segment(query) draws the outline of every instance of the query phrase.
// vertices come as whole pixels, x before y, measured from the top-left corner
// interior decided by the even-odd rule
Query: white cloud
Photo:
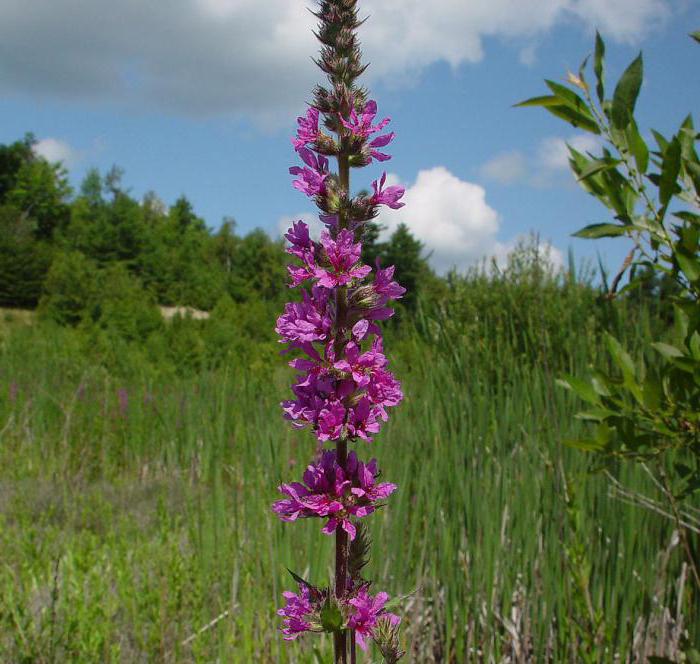
[[[418,240],[424,243],[432,266],[442,274],[452,267],[463,269],[491,252],[495,245],[499,224],[499,214],[486,203],[486,190],[479,185],[459,179],[441,165],[431,169],[420,171],[414,184],[408,187],[404,197],[405,207],[397,211],[387,210],[382,212],[377,221],[387,227],[386,237],[401,223],[405,223]],[[398,179],[394,175],[393,183]]]
[[[524,154],[518,150],[514,150],[497,154],[479,167],[479,174],[486,179],[496,181],[502,184],[511,184],[522,182],[534,187],[547,187],[562,181],[560,177],[562,172],[569,172],[569,155],[568,144],[579,152],[595,154],[600,152],[602,141],[599,137],[589,134],[575,134],[565,138],[553,136],[542,139],[533,154]]]
[[[589,25],[597,27],[601,33],[618,40],[630,43],[634,43],[652,27],[655,22],[667,19],[671,12],[670,4],[662,0],[616,0],[612,2],[608,0],[574,0],[571,4],[571,11]]]
[[[601,146],[601,140],[595,136],[590,134],[575,134],[566,139],[559,137],[549,137],[544,139],[540,144],[538,151],[538,159],[540,164],[544,167],[551,170],[569,170],[569,151],[567,145],[569,145],[581,153],[595,153],[599,151]]]
[[[74,164],[80,157],[79,153],[66,142],[56,138],[48,137],[38,141],[33,148],[34,153],[44,158],[50,162],[61,162],[67,166]]]
[[[0,5],[0,93],[101,101],[196,115],[245,115],[267,124],[298,109],[319,75],[310,58],[319,50],[311,32],[316,20],[306,9],[315,6],[313,0],[175,0],[147,3],[142,0],[32,0],[29,12],[25,0],[4,0]],[[589,30],[596,25],[613,38],[624,41],[637,40],[671,12],[669,0],[431,0],[364,0],[360,13],[370,16],[360,34],[371,65],[367,79],[406,80],[434,62],[443,61],[455,66],[484,58],[484,37],[535,38],[558,24],[575,22]],[[519,57],[526,62],[531,61],[534,51],[526,48]]]
[[[527,169],[526,158],[520,151],[510,151],[496,155],[480,167],[480,174],[487,179],[494,180],[503,184],[509,184],[520,180],[526,175]]]

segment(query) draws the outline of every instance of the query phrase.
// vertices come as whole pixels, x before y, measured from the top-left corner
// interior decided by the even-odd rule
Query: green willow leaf
[[[518,103],[513,106],[518,107],[543,106],[544,107],[561,104],[561,100],[557,96],[551,95],[542,96],[534,97]]]
[[[632,119],[626,131],[626,136],[629,147],[634,157],[638,170],[642,175],[646,173],[649,160],[649,151],[647,146],[638,129],[637,124],[632,117]]]
[[[681,153],[681,147],[677,137],[675,136],[664,151],[660,182],[659,183],[659,200],[663,208],[667,206],[677,187],[677,179],[680,171]]]
[[[578,95],[567,87],[550,80],[545,80],[546,84],[555,95],[559,97],[564,104],[569,106],[581,113],[587,116],[593,121],[593,117],[585,101]]]
[[[617,237],[625,234],[626,227],[624,226],[608,223],[590,224],[572,235],[572,236],[587,239],[596,239],[606,237]]]
[[[570,390],[586,402],[598,405],[601,399],[591,384],[579,378],[569,375],[567,375],[560,379],[557,379],[556,383],[560,386]]]
[[[696,255],[691,254],[683,250],[679,249],[676,252],[676,257],[679,267],[691,282],[699,281],[700,277],[700,262]]]
[[[581,171],[578,175],[577,179],[579,182],[588,178],[595,174],[605,170],[609,170],[616,167],[620,162],[619,160],[599,159],[592,159]]]
[[[602,104],[604,100],[604,72],[605,46],[604,42],[599,33],[596,31],[595,49],[594,56],[594,71],[596,78],[596,92],[599,100]]]
[[[618,83],[613,94],[612,111],[612,121],[615,128],[623,130],[632,119],[637,98],[641,87],[643,75],[643,61],[641,52],[636,59],[630,64],[623,74]]]
[[[557,105],[548,105],[543,107],[549,112],[557,117],[565,120],[576,127],[600,136],[601,131],[596,122],[588,116],[577,111],[570,106],[562,104]]]

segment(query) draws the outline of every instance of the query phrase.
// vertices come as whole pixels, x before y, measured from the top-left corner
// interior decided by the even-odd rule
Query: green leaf
[[[586,402],[593,404],[598,404],[600,401],[599,396],[591,384],[579,378],[570,375],[566,375],[561,379],[557,379],[556,383],[562,387],[570,390]]]
[[[601,131],[596,122],[588,116],[565,104],[557,105],[546,105],[545,109],[555,116],[568,122],[574,126],[594,134],[599,135]]]
[[[596,78],[596,91],[598,98],[601,103],[604,101],[604,72],[605,46],[604,42],[597,30],[596,32],[594,59],[594,71]]]
[[[690,37],[692,38],[699,43],[700,43],[700,30],[698,31],[697,31],[690,33]]]
[[[677,180],[680,169],[680,163],[681,147],[677,137],[674,137],[665,150],[663,154],[663,160],[661,172],[661,177],[659,185],[659,200],[662,206],[666,207],[675,191],[677,186]]]
[[[604,237],[614,237],[624,235],[626,230],[625,226],[607,223],[598,223],[589,225],[573,234],[574,237],[589,239],[596,239]]]
[[[620,162],[620,160],[600,159],[593,159],[580,172],[577,179],[580,182],[602,171],[609,170],[616,167]]]
[[[593,121],[593,117],[585,101],[577,94],[568,88],[551,80],[545,80],[546,84],[550,89],[564,104],[569,106],[581,113],[587,116]]]
[[[607,376],[595,370],[591,379],[591,384],[593,388],[598,395],[609,397],[611,394],[609,387],[610,382]]]
[[[606,333],[605,338],[610,354],[615,363],[621,370],[625,379],[626,385],[630,380],[634,382],[635,374],[635,368],[634,363],[631,357],[624,349],[618,340],[608,333]]]
[[[655,342],[650,345],[664,357],[668,359],[679,357],[682,357],[683,355],[682,351],[673,345],[662,342]]]
[[[587,421],[592,421],[601,422],[610,417],[614,417],[616,413],[608,409],[602,408],[587,411],[583,411],[576,414],[575,418]]]
[[[646,173],[649,160],[649,150],[638,129],[637,124],[632,117],[632,119],[626,131],[627,142],[635,160],[638,170],[642,175]]]
[[[681,211],[673,213],[673,217],[674,216],[690,224],[700,225],[700,215],[687,211]]]
[[[676,259],[680,268],[687,277],[689,281],[694,282],[700,280],[700,262],[697,256],[679,248],[675,254]]]
[[[660,407],[663,390],[659,381],[652,377],[647,377],[643,384],[642,392],[643,396],[643,403],[646,408],[651,411],[657,411]]]
[[[663,153],[666,149],[668,145],[668,140],[661,134],[657,130],[652,129],[651,131],[658,145],[661,152]]]
[[[623,130],[633,117],[636,101],[640,91],[643,77],[643,63],[641,52],[636,59],[630,64],[621,77],[614,91],[612,105],[612,122],[614,127],[618,129]]]
[[[307,581],[288,568],[286,569],[292,577],[299,585],[304,586],[314,591],[318,591],[318,589]]]
[[[561,104],[561,100],[557,96],[550,95],[546,96],[542,96],[534,97],[518,103],[513,106],[520,107],[541,106],[545,107],[550,106],[557,105]]]

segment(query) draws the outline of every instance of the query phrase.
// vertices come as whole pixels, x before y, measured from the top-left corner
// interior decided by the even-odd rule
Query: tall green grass
[[[281,640],[276,612],[282,590],[292,585],[286,567],[322,585],[331,578],[331,539],[320,534],[320,523],[308,521],[293,528],[279,522],[269,510],[278,484],[296,477],[314,454],[315,444],[308,432],[292,432],[281,419],[278,402],[286,396],[291,374],[282,361],[249,367],[244,356],[219,369],[184,377],[162,375],[136,363],[122,376],[85,357],[77,332],[40,326],[19,329],[4,339],[0,363],[0,660],[15,662],[211,662],[328,662],[330,642],[323,638],[287,644]],[[587,473],[587,458],[561,445],[582,426],[572,417],[579,405],[554,383],[559,371],[581,371],[602,352],[598,337],[601,316],[620,326],[630,345],[650,327],[643,315],[625,325],[629,312],[600,312],[590,291],[571,284],[544,296],[540,284],[496,291],[512,305],[489,308],[472,299],[454,309],[425,306],[422,314],[389,335],[387,347],[408,396],[375,444],[361,452],[376,455],[386,477],[400,489],[370,521],[374,545],[370,574],[393,594],[405,594],[405,623],[410,662],[524,661],[638,661],[651,654],[673,655],[681,641],[698,639],[697,617],[683,582],[682,560],[669,521],[608,498],[605,478]],[[619,468],[616,475],[629,488],[649,494],[654,491],[634,469]],[[468,284],[454,284],[453,303],[469,297]],[[485,291],[473,281],[471,298]]]

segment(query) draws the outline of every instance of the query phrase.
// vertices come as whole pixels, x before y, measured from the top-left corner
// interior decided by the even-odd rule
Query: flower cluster
[[[288,497],[278,501],[273,505],[273,509],[283,521],[294,521],[299,518],[315,517],[328,518],[322,532],[330,534],[340,527],[347,532],[352,541],[356,535],[356,529],[350,518],[361,518],[372,514],[380,502],[396,490],[396,485],[391,483],[377,483],[379,473],[375,458],[366,464],[358,460],[355,452],[349,453],[344,469],[337,463],[335,451],[325,451],[317,463],[309,465],[303,477],[304,483],[281,484],[279,491]]]
[[[403,398],[400,385],[387,368],[388,362],[383,352],[380,330],[374,321],[390,318],[394,311],[386,305],[390,299],[400,298],[405,291],[393,278],[394,268],[377,269],[372,283],[363,285],[362,281],[372,270],[360,262],[361,244],[355,241],[353,232],[345,229],[337,232],[334,239],[326,230],[318,243],[311,240],[308,227],[299,220],[285,235],[290,244],[288,252],[300,259],[302,265],[288,266],[293,286],[313,280],[311,291],[304,291],[302,302],[289,303],[278,320],[276,329],[282,341],[303,352],[305,357],[293,360],[290,365],[301,372],[292,388],[296,398],[282,403],[285,415],[297,427],[312,426],[320,441],[360,438],[370,442],[388,416],[385,408],[396,406]],[[340,325],[337,292],[341,288],[345,289],[346,300]]]
[[[381,629],[387,624],[394,626],[400,622],[399,617],[385,610],[389,597],[385,592],[380,592],[373,596],[369,594],[369,584],[364,583],[351,590],[349,594],[339,600],[335,598],[341,626],[355,632],[358,645],[365,651],[367,647],[367,639],[374,638],[376,630]],[[299,594],[288,591],[283,593],[287,604],[277,612],[284,618],[282,630],[285,640],[293,640],[305,632],[318,632],[327,631],[323,613],[325,607],[331,606],[331,593],[326,590],[320,590],[306,583],[299,582]]]
[[[299,579],[299,593],[285,592],[286,606],[278,612],[284,618],[282,632],[287,640],[307,631],[335,632],[335,662],[345,661],[347,635],[364,649],[373,638],[389,663],[403,656],[398,645],[398,617],[385,611],[386,593],[368,594],[369,584],[359,576],[366,563],[369,546],[363,519],[373,513],[397,488],[395,484],[380,481],[376,459],[363,463],[347,444],[360,440],[371,442],[388,418],[388,410],[404,399],[400,384],[389,370],[378,323],[394,315],[389,302],[402,297],[405,291],[394,278],[394,267],[368,266],[362,256],[363,225],[376,217],[382,205],[396,210],[403,206],[404,187],[387,183],[386,173],[372,183],[372,193],[350,196],[350,170],[391,159],[384,149],[392,142],[395,133],[384,131],[391,118],[377,119],[377,105],[354,80],[364,71],[355,32],[359,24],[355,0],[320,0],[318,38],[322,45],[319,67],[329,76],[330,89],[318,86],[305,116],[299,117],[292,143],[301,164],[290,167],[294,188],[315,201],[325,229],[315,241],[304,221],[295,222],[286,234],[287,252],[297,260],[288,267],[291,288],[300,288],[301,297],[286,305],[275,326],[281,342],[294,357],[289,363],[298,373],[292,386],[293,398],[282,403],[284,416],[297,428],[310,428],[321,444],[333,443],[336,449],[322,450],[317,460],[308,466],[301,482],[282,484],[278,489],[285,497],[275,502],[272,510],[286,523],[313,516],[325,520],[322,532],[336,536],[336,568],[334,590],[322,591]],[[329,158],[337,158],[338,173],[331,172]]]

